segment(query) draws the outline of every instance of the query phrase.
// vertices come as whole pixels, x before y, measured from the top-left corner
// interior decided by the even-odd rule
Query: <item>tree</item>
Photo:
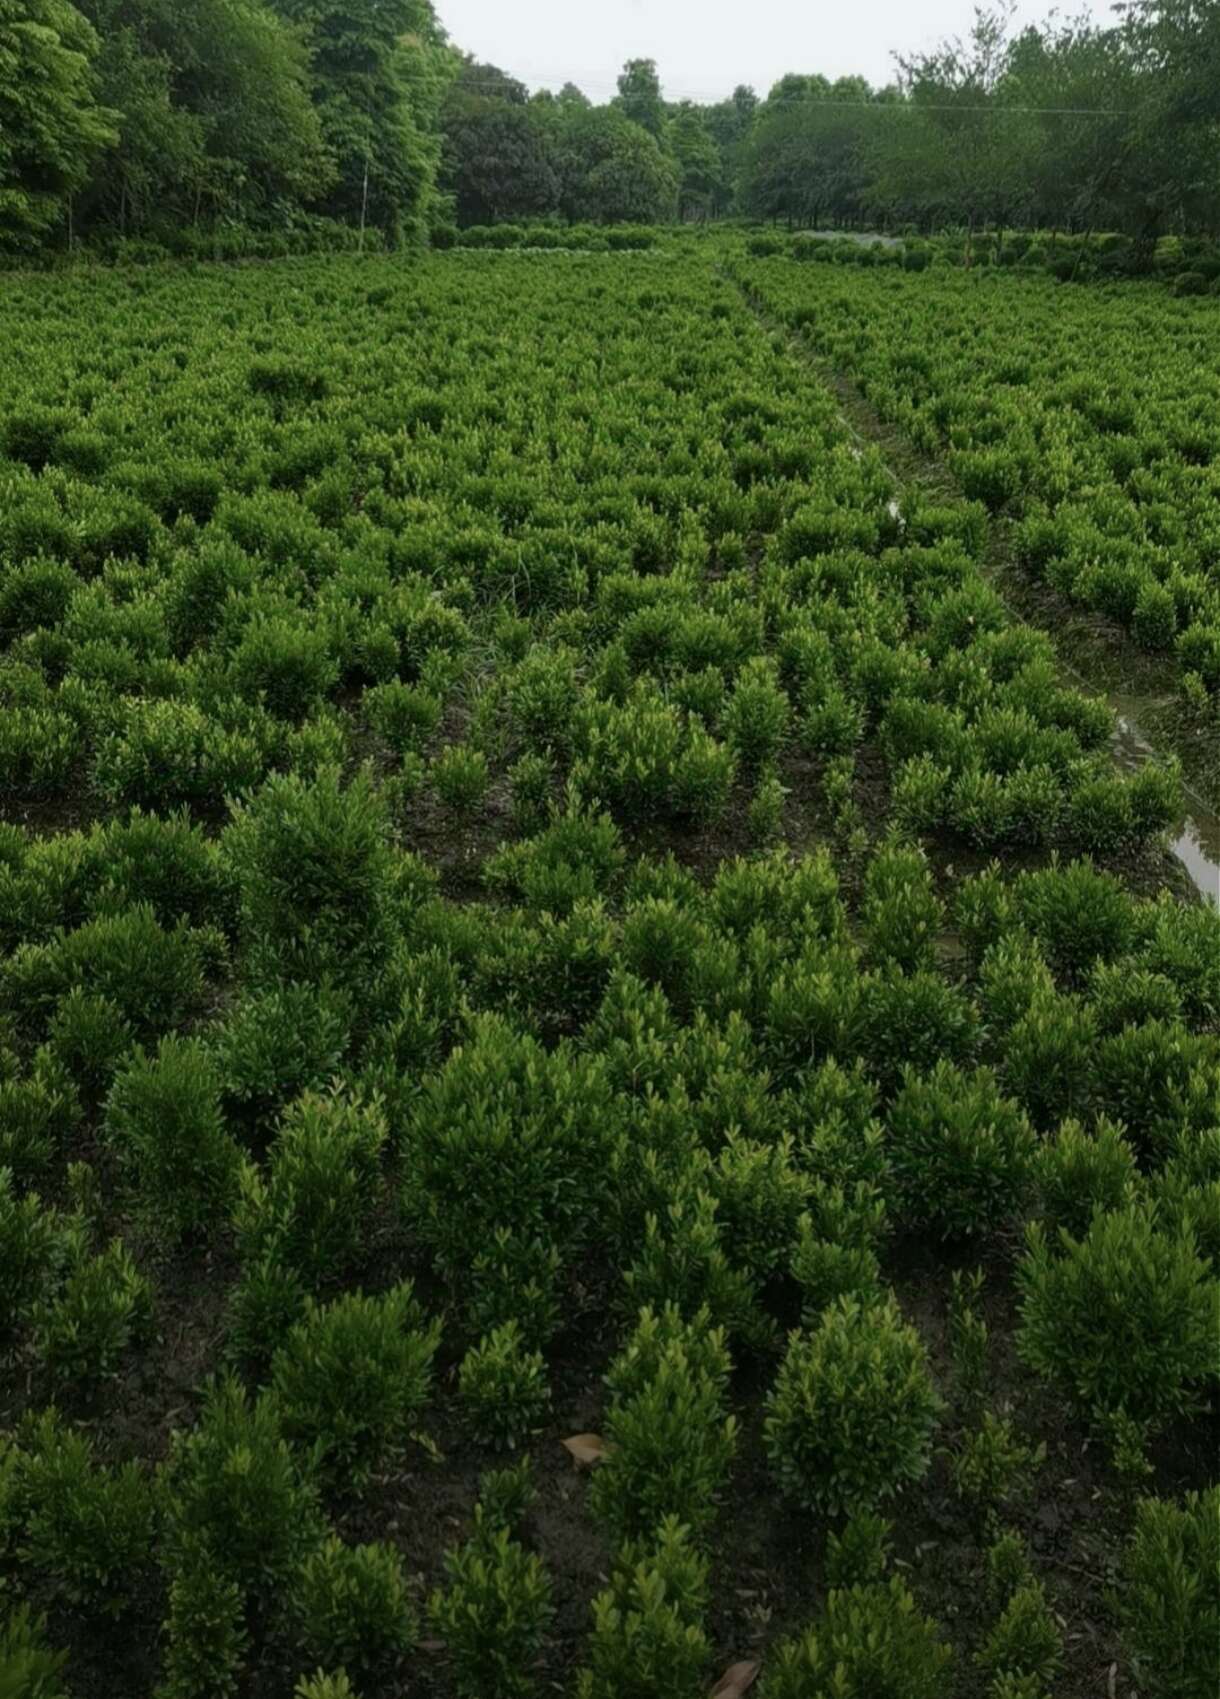
[[[1214,224],[1220,203],[1220,11],[1212,0],[1133,0],[1123,6],[1122,45],[1140,79],[1142,95],[1124,156],[1124,182],[1132,206],[1130,220],[1144,241],[1151,244],[1173,218],[1193,225]]]
[[[613,104],[623,117],[637,124],[659,141],[665,129],[666,113],[655,60],[647,59],[633,59],[627,61],[618,79],[618,96]]]
[[[452,58],[430,0],[273,0],[280,13],[306,31],[311,53],[313,91],[324,134],[339,171],[334,188],[319,203],[323,211],[353,223],[378,225],[392,242],[420,233],[431,206],[439,157],[439,137],[429,123],[429,111],[450,70]],[[420,80],[437,85],[420,99]]]
[[[666,137],[678,171],[679,217],[706,217],[713,211],[722,188],[723,159],[710,133],[704,111],[687,101],[678,107]]]
[[[182,223],[225,217],[259,220],[326,190],[335,174],[310,97],[308,58],[298,34],[259,0],[194,0],[189,9],[172,0],[79,0],[102,40],[97,67],[105,99],[119,110],[119,143],[98,165],[82,213],[89,222],[160,231]]]
[[[99,45],[95,33],[78,9],[66,0],[0,0],[0,247],[32,246],[62,221],[68,198],[84,184],[94,158],[115,141],[114,114],[98,102],[93,62]]]
[[[675,167],[652,135],[611,107],[576,112],[565,125],[558,146],[561,208],[566,217],[604,223],[627,222],[662,222],[674,216],[678,187]]]
[[[969,37],[944,42],[932,52],[898,59],[904,103],[894,106],[890,119],[870,146],[877,201],[928,221],[963,223],[971,230],[980,222],[1010,223],[1030,210],[1028,179],[1018,162],[1027,159],[1035,131],[1029,114],[1013,96],[1013,86],[1006,79],[1011,52],[1009,30],[1014,0],[1002,0],[994,11],[977,10]]]
[[[525,87],[498,68],[468,60],[449,90],[442,115],[442,145],[441,186],[453,196],[457,220],[462,225],[490,223],[496,219],[545,214],[554,210],[559,200],[559,181],[553,158],[553,121],[560,102],[530,102]]]
[[[761,108],[743,153],[741,191],[743,206],[756,216],[783,217],[792,222],[814,224],[827,218],[851,223],[861,216],[867,181],[865,146],[877,119],[870,109],[877,99],[864,79],[844,78],[832,84],[820,76],[782,78]]]
[[[708,130],[719,152],[720,162],[718,181],[713,210],[719,214],[727,213],[732,206],[743,162],[745,148],[751,133],[758,106],[758,98],[753,89],[739,84],[729,99],[706,108],[705,115]]]

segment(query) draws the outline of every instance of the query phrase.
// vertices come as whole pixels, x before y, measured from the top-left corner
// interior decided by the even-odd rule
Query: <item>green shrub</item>
[[[1157,1203],[1162,1219],[1169,1228],[1185,1227],[1194,1233],[1201,1254],[1211,1259],[1213,1269],[1220,1268],[1220,1127],[1196,1131],[1188,1127],[1182,1130],[1164,1167],[1152,1180],[1150,1190]]]
[[[1099,872],[1085,859],[1063,867],[1058,866],[1021,876],[1016,885],[1016,902],[1020,918],[1040,943],[1050,966],[1059,975],[1083,980],[1098,961],[1110,961],[1130,950],[1135,936],[1136,911],[1120,881],[1108,874]]]
[[[119,915],[100,917],[69,931],[60,932],[47,944],[23,944],[0,969],[0,998],[30,1022],[51,1012],[65,995],[78,988],[111,1001],[139,1037],[150,1038],[183,1024],[203,1003],[205,970],[220,950],[215,935],[180,924],[170,929],[162,928],[149,905],[142,904]]]
[[[96,788],[112,803],[158,808],[184,804],[219,810],[229,798],[253,787],[264,777],[271,757],[271,739],[255,715],[243,729],[228,729],[192,703],[169,701],[126,700],[117,719],[117,729],[99,738],[91,773]]]
[[[928,1467],[931,1442],[940,1407],[917,1330],[904,1322],[894,1301],[866,1304],[848,1296],[827,1309],[813,1332],[794,1333],[766,1405],[765,1444],[771,1468],[783,1494],[802,1506],[832,1514],[869,1510],[910,1480],[920,1480]]]
[[[706,1183],[717,1204],[717,1222],[726,1243],[731,1246],[733,1264],[759,1285],[788,1263],[797,1237],[800,1219],[809,1199],[809,1181],[794,1160],[794,1146],[788,1134],[773,1144],[751,1140],[731,1129]]]
[[[1091,1008],[1075,996],[1037,990],[1027,1011],[1013,1026],[1003,1046],[1005,1081],[1039,1130],[1046,1131],[1063,1117],[1086,1110],[1096,1096],[1095,1064],[1098,1042],[1096,1018]]]
[[[81,748],[80,734],[70,717],[45,708],[17,706],[0,709],[0,792],[7,789],[22,791],[57,791],[67,783]]]
[[[264,1396],[253,1402],[238,1380],[227,1376],[210,1385],[196,1427],[173,1433],[165,1476],[170,1557],[186,1586],[185,1606],[194,1614],[212,1609],[211,1601],[223,1602],[227,1594],[210,1583],[209,1572],[232,1579],[242,1591],[269,1594],[289,1579],[320,1536],[316,1490],[283,1435],[275,1402]],[[204,1615],[195,1619],[206,1628]]]
[[[594,1625],[586,1665],[577,1678],[576,1699],[651,1699],[662,1693],[671,1699],[695,1699],[706,1691],[706,1672],[713,1648],[703,1624],[709,1602],[707,1561],[693,1544],[687,1530],[673,1517],[658,1526],[654,1538],[627,1544],[620,1551],[608,1586],[593,1602]]]
[[[46,1617],[35,1616],[26,1603],[0,1607],[0,1679],[5,1693],[15,1699],[68,1699],[68,1691],[59,1677],[67,1661],[67,1653],[50,1650],[45,1641]]]
[[[274,1246],[246,1262],[237,1281],[230,1291],[226,1314],[226,1359],[231,1365],[266,1370],[275,1351],[304,1312],[307,1292],[299,1276],[280,1256]]]
[[[747,815],[751,839],[757,845],[764,848],[773,844],[781,837],[784,808],[789,792],[773,769],[760,775]]]
[[[887,1229],[886,1205],[871,1182],[859,1181],[851,1189],[819,1179],[813,1186],[810,1211],[800,1220],[789,1272],[802,1291],[802,1326],[814,1328],[822,1312],[842,1296],[854,1296],[865,1301],[882,1295],[877,1250]]]
[[[340,1072],[348,1042],[352,1013],[351,1000],[344,991],[328,986],[284,984],[261,990],[248,990],[238,996],[223,1025],[208,1034],[225,1105],[251,1117],[257,1125],[276,1117],[290,1100],[305,1093],[322,1091]]]
[[[729,1364],[722,1331],[707,1328],[711,1317],[705,1309],[689,1327],[672,1305],[659,1313],[644,1308],[634,1334],[606,1377],[612,1398],[605,1422],[608,1454],[593,1478],[590,1495],[593,1512],[619,1540],[644,1535],[670,1516],[698,1535],[708,1530],[736,1448],[736,1421],[724,1412],[724,1394]]]
[[[761,1313],[754,1286],[748,1276],[732,1264],[725,1248],[717,1215],[718,1203],[709,1191],[685,1186],[667,1207],[663,1216],[648,1211],[644,1221],[644,1242],[624,1277],[625,1295],[630,1304],[661,1309],[674,1302],[684,1314],[693,1315],[705,1306],[715,1324],[724,1328],[727,1334],[755,1344],[766,1343],[773,1332],[768,1318]]]
[[[1219,1287],[1188,1231],[1170,1232],[1162,1228],[1153,1209],[1135,1203],[1119,1210],[1095,1214],[1086,1233],[1078,1240],[1062,1229],[1055,1249],[1037,1224],[1029,1228],[1027,1253],[1017,1272],[1023,1300],[1017,1346],[1026,1363],[1059,1385],[1085,1411],[1105,1416],[1122,1411],[1136,1421],[1159,1422],[1193,1405],[1201,1387],[1216,1380]]]
[[[935,894],[931,870],[921,849],[896,843],[885,846],[870,864],[865,879],[861,919],[870,960],[878,964],[891,963],[907,973],[933,966],[938,933],[943,923],[943,909]]]
[[[500,1447],[512,1447],[523,1442],[539,1424],[551,1400],[542,1353],[528,1349],[518,1322],[509,1321],[485,1336],[463,1359],[458,1373],[458,1394],[468,1423],[478,1441]]]
[[[1056,1678],[1063,1665],[1063,1638],[1040,1583],[1028,1580],[1014,1591],[999,1619],[990,1631],[976,1658],[981,1669],[993,1679],[1002,1676],[1031,1678],[1039,1683],[1039,1692]]]
[[[553,1615],[550,1582],[540,1561],[502,1529],[489,1535],[479,1532],[468,1544],[445,1555],[447,1585],[431,1594],[427,1610],[433,1626],[446,1643],[452,1665],[455,1690],[464,1699],[517,1699],[532,1692],[537,1684],[532,1668]]]
[[[981,1511],[995,1511],[1015,1496],[1024,1494],[1032,1472],[1045,1458],[1045,1445],[1029,1446],[1019,1437],[1008,1415],[985,1410],[977,1427],[967,1433],[951,1459],[950,1470],[955,1489],[961,1497]]]
[[[1150,579],[1142,587],[1136,602],[1131,621],[1133,635],[1143,647],[1155,650],[1165,650],[1171,647],[1177,632],[1177,610],[1173,595],[1165,586]]]
[[[1135,1154],[1120,1127],[1102,1117],[1088,1133],[1078,1121],[1064,1121],[1053,1141],[1043,1144],[1038,1151],[1037,1171],[1043,1205],[1043,1219],[1054,1229],[1062,1228],[1078,1237],[1086,1232],[1096,1210],[1118,1211],[1136,1199],[1139,1178]]]
[[[206,1048],[197,1040],[166,1036],[153,1057],[138,1047],[116,1078],[105,1107],[104,1136],[134,1178],[141,1198],[159,1220],[175,1237],[197,1231],[225,1216],[236,1196],[241,1152],[226,1131],[220,1111],[220,1077]]]
[[[552,1052],[515,1032],[501,1019],[486,1017],[474,1024],[469,1042],[454,1049],[443,1069],[424,1083],[404,1139],[405,1200],[410,1218],[446,1273],[469,1272],[472,1250],[491,1245],[498,1230],[566,1253],[589,1233],[603,1181],[603,1159],[616,1115],[602,1065],[562,1045]]]
[[[422,689],[394,680],[366,690],[362,699],[362,707],[373,729],[398,753],[421,752],[440,722],[443,706],[439,698]]]
[[[229,1699],[236,1693],[250,1643],[242,1585],[224,1569],[216,1566],[209,1548],[189,1543],[181,1552],[169,1586],[169,1611],[162,1630],[165,1643],[163,1678],[159,1693],[166,1699]]]
[[[480,1477],[478,1509],[481,1525],[491,1530],[506,1529],[511,1535],[518,1533],[537,1494],[529,1458],[522,1458],[517,1464],[483,1472]]]
[[[1202,296],[1208,292],[1208,278],[1200,271],[1184,270],[1175,275],[1170,285],[1170,293],[1179,298]]]
[[[238,882],[246,943],[258,972],[274,980],[316,980],[330,973],[338,984],[360,984],[383,963],[391,944],[392,891],[386,822],[378,799],[364,776],[343,789],[336,773],[324,770],[312,783],[291,775],[274,777],[248,802],[237,807],[223,843]]]
[[[331,653],[326,634],[293,617],[256,619],[248,627],[232,658],[233,680],[237,693],[249,702],[261,702],[275,718],[299,724],[337,684],[339,669]]]
[[[1143,1689],[1156,1699],[1211,1699],[1220,1680],[1220,1608],[1215,1581],[1220,1564],[1220,1488],[1213,1487],[1202,1493],[1189,1493],[1182,1506],[1153,1498],[1143,1499],[1137,1507],[1135,1529],[1123,1553],[1122,1586],[1115,1602],[1125,1641]]]
[[[325,375],[311,366],[307,361],[282,355],[268,355],[251,362],[248,371],[249,387],[254,395],[265,397],[280,405],[301,406],[323,399],[329,389]]]
[[[304,1314],[272,1358],[271,1379],[285,1436],[307,1448],[327,1477],[355,1488],[364,1486],[386,1452],[408,1436],[412,1420],[426,1403],[431,1387],[432,1362],[440,1337],[439,1323],[428,1324],[408,1282],[375,1297],[348,1292],[325,1307],[307,1299]]]
[[[1131,1142],[1144,1158],[1162,1156],[1179,1133],[1186,1114],[1196,1068],[1214,1078],[1220,1051],[1213,1038],[1189,1034],[1179,1023],[1153,1020],[1101,1039],[1093,1056],[1094,1079],[1100,1108],[1124,1122]]]
[[[53,1408],[23,1430],[17,1487],[23,1511],[23,1559],[52,1579],[66,1600],[89,1607],[122,1605],[129,1597],[153,1559],[157,1512],[156,1490],[146,1471],[136,1462],[108,1468],[95,1463],[92,1444],[86,1434],[67,1428]]]
[[[366,1240],[368,1217],[379,1189],[381,1152],[388,1133],[379,1103],[351,1099],[335,1093],[324,1096],[307,1093],[290,1105],[280,1120],[265,1174],[250,1163],[243,1169],[234,1220],[239,1249],[247,1262],[271,1252],[287,1263],[309,1287],[333,1279],[356,1260]]]
[[[0,1167],[0,1288],[5,1292],[5,1306],[0,1315],[0,1342],[11,1344],[11,1335],[29,1320],[42,1293],[48,1276],[62,1254],[64,1235],[55,1213],[46,1208],[37,1194],[17,1195],[11,1169]]]
[[[545,823],[548,805],[551,799],[555,775],[552,761],[545,755],[525,754],[509,769],[508,777],[511,785],[513,822],[518,832],[526,835],[539,831]]]
[[[305,1559],[294,1587],[294,1605],[299,1625],[301,1651],[324,1666],[343,1666],[362,1673],[384,1668],[414,1646],[419,1630],[400,1556],[391,1548],[381,1544],[349,1546],[333,1535]]]
[[[871,976],[862,983],[858,1015],[859,1047],[881,1085],[892,1091],[900,1083],[905,1063],[917,1073],[929,1072],[938,1065],[967,1063],[975,1044],[978,1022],[976,1009],[966,994],[935,973],[919,972],[907,975],[891,969]]]
[[[1022,932],[1001,937],[985,949],[979,969],[981,1004],[989,1025],[995,1034],[1008,1033],[1041,999],[1054,998],[1054,982],[1039,945]]]
[[[599,699],[587,702],[577,714],[575,736],[578,758],[572,773],[572,785],[587,806],[606,805],[619,817],[635,822],[658,816],[701,824],[709,824],[724,814],[738,766],[732,750],[716,742],[698,722],[684,718],[658,696],[641,689],[622,705]]]
[[[726,741],[746,770],[755,772],[775,760],[782,749],[789,727],[791,706],[787,695],[778,683],[773,662],[757,659],[747,664],[739,676],[723,715],[723,731]]]
[[[81,1111],[70,1082],[50,1049],[43,1048],[35,1056],[33,1072],[27,1077],[0,1080],[0,1166],[26,1179],[42,1172],[50,1162],[57,1146],[78,1120]]]
[[[907,1069],[902,1089],[889,1109],[889,1151],[902,1219],[912,1226],[929,1228],[945,1239],[985,1233],[1020,1209],[1031,1177],[1035,1147],[1033,1135],[1018,1105],[1001,1095],[992,1072],[981,1068],[968,1075],[947,1063],[940,1063],[925,1077]]]
[[[334,1674],[327,1674],[320,1670],[312,1676],[300,1678],[294,1690],[294,1699],[359,1699],[345,1671],[340,1670]]]
[[[432,782],[442,803],[460,817],[469,818],[482,806],[491,778],[486,756],[481,751],[463,743],[454,743],[442,750],[432,763],[430,771]]]
[[[896,1576],[887,1584],[874,1583],[829,1591],[821,1616],[806,1633],[781,1644],[766,1670],[759,1688],[765,1699],[809,1699],[810,1694],[833,1693],[840,1699],[940,1699],[945,1687],[950,1648],[943,1643],[934,1620],[921,1615],[905,1582]]]
[[[826,1576],[829,1587],[839,1589],[884,1582],[888,1570],[891,1526],[890,1522],[874,1514],[864,1513],[849,1518],[839,1533],[831,1532],[827,1538]]]
[[[116,1373],[125,1350],[147,1331],[152,1311],[151,1288],[120,1239],[114,1241],[103,1252],[91,1257],[82,1241],[75,1245],[70,1269],[60,1290],[39,1305],[35,1318],[35,1347],[49,1371],[75,1393]]]

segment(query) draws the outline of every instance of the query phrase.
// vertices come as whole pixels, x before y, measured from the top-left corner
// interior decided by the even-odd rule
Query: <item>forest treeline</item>
[[[1220,7],[1215,0],[1131,0],[1105,25],[1083,18],[1014,30],[1009,0],[977,13],[969,36],[896,62],[894,82],[878,90],[863,79],[788,74],[763,98],[743,85],[717,104],[666,101],[654,61],[629,60],[610,103],[595,106],[575,85],[537,92],[452,44],[428,0],[113,0],[0,0],[0,252],[129,239],[182,248],[191,234],[252,230],[407,245],[450,227],[532,217],[611,223],[746,217],[803,226],[880,224],[926,230],[982,226],[1120,230],[1149,244],[1166,232],[1214,234],[1220,227]]]

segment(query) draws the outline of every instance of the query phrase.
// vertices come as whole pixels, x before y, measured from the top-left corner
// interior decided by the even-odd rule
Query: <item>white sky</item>
[[[534,87],[576,82],[596,103],[611,98],[622,62],[629,57],[655,58],[668,99],[719,100],[740,83],[752,84],[761,96],[787,71],[841,75],[862,74],[878,87],[892,79],[891,49],[907,52],[933,46],[944,36],[966,33],[973,17],[973,0],[747,0],[434,0],[441,20],[455,44]],[[1050,11],[1054,0],[1020,0],[1019,22],[1038,21]],[[1060,8],[1069,15],[1083,9],[1102,19],[1110,18],[1109,0],[1084,0]]]

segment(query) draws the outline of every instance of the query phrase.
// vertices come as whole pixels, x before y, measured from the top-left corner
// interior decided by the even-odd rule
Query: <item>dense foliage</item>
[[[429,0],[171,0],[5,0],[0,9],[0,253],[75,250],[83,236],[92,253],[276,255],[322,247],[450,243],[454,228],[541,217],[593,223],[701,221],[730,214],[794,225],[964,231],[969,252],[978,228],[1125,232],[1134,269],[1147,269],[1158,236],[1215,235],[1220,131],[1220,30],[1211,0],[1134,0],[1113,23],[1050,19],[1013,34],[1009,0],[977,11],[969,36],[898,60],[895,81],[877,90],[861,78],[788,73],[762,99],[743,84],[719,102],[668,101],[654,60],[628,59],[612,101],[596,106],[573,84],[536,90],[451,44]]]
[[[780,327],[768,328],[713,251],[694,241],[640,250],[291,259],[270,267],[163,266],[11,280],[0,318],[0,605],[0,1684],[21,1693],[352,1695],[706,1694],[725,1664],[763,1657],[760,1693],[939,1694],[952,1668],[967,1699],[1038,1692],[1062,1670],[1084,1692],[1102,1657],[1185,1695],[1214,1617],[1208,1425],[1216,1394],[1220,915],[1161,888],[1163,840],[1180,807],[1173,768],[1115,771],[1109,709],[1064,680],[1049,637],[1015,621],[983,570],[987,515],[977,503],[897,484]],[[805,307],[808,268],[736,257],[783,314]]]
[[[1121,625],[1139,647],[1173,657],[1186,701],[1213,715],[1220,688],[1220,491],[1215,474],[1220,446],[1220,377],[1205,352],[1220,333],[1220,301],[1149,298],[1133,287],[1073,292],[1025,275],[944,267],[915,276],[894,265],[809,268],[775,259],[749,265],[747,276],[770,308],[858,384],[872,406],[927,452],[943,456],[965,495],[1011,521],[1012,549],[1022,563],[1059,593]],[[1163,262],[1167,272],[1183,261],[1166,247]]]

